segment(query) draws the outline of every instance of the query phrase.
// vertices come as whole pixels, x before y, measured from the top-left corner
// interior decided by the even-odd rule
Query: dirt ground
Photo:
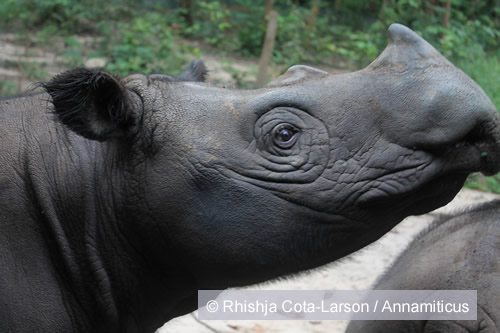
[[[500,197],[499,195],[463,189],[451,203],[440,209],[425,215],[409,217],[395,227],[391,231],[376,242],[365,248],[341,260],[293,278],[247,287],[251,289],[284,290],[362,290],[369,289],[379,275],[383,273],[400,252],[405,249],[410,240],[430,223],[436,214],[445,213],[450,213],[456,210],[462,210],[469,206]],[[283,321],[197,321],[195,312],[172,320],[162,327],[156,333],[192,333],[211,333],[215,332],[226,333],[276,333],[280,332],[295,333],[343,333],[347,324],[347,321],[301,321],[297,320]]]

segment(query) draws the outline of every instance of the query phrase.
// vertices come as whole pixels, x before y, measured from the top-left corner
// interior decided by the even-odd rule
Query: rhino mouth
[[[447,169],[452,172],[455,171],[460,171],[469,173],[474,172],[480,172],[487,176],[493,175],[500,171],[500,130],[496,122],[486,122],[476,127],[463,139],[449,146],[440,154],[442,159],[449,162]]]
[[[408,168],[380,177],[376,181],[379,185],[375,188],[369,190],[359,197],[357,203],[359,207],[366,209],[383,208],[389,205],[394,206],[395,201],[402,204],[403,209],[408,209],[409,205],[416,211],[412,214],[424,213],[444,205],[451,201],[461,188],[469,174],[475,172],[480,172],[488,176],[493,175],[500,171],[500,129],[495,122],[489,122],[477,126],[462,139],[442,145],[438,148],[428,147],[415,152],[426,155],[428,161],[413,168]]]

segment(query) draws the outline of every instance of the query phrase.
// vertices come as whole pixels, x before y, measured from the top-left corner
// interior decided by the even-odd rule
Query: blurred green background
[[[394,22],[405,24],[420,34],[443,54],[480,84],[498,108],[500,108],[500,64],[499,60],[500,26],[500,0],[301,0],[235,0],[229,1],[165,0],[161,1],[117,0],[104,2],[96,0],[1,0],[0,8],[0,96],[16,94],[25,89],[28,83],[44,80],[66,68],[78,66],[99,66],[121,76],[134,72],[160,72],[176,75],[192,60],[210,54],[221,59],[222,66],[230,75],[237,88],[255,88],[255,65],[245,72],[233,64],[235,59],[245,59],[255,63],[260,55],[266,30],[266,8],[272,8],[279,13],[277,34],[271,62],[278,74],[293,64],[304,63],[343,70],[354,70],[365,66],[375,58],[387,44],[387,27]],[[467,187],[500,193],[500,176],[486,177],[475,174],[467,182]]]

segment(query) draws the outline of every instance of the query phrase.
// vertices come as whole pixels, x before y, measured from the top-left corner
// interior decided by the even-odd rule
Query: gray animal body
[[[500,167],[499,122],[496,109],[481,88],[409,28],[393,24],[387,49],[370,65],[361,71],[334,76],[310,67],[297,65],[262,89],[241,91],[212,87],[200,82],[206,71],[199,62],[177,78],[161,75],[131,75],[120,80],[98,69],[78,69],[63,73],[44,85],[46,93],[2,100],[0,109],[0,332],[151,332],[171,318],[191,311],[196,308],[197,289],[218,289],[255,283],[326,264],[375,241],[408,215],[425,213],[452,200],[470,172],[496,173]]]
[[[433,332],[448,333],[494,333],[500,331],[500,201],[493,201],[456,215],[439,218],[425,231],[416,237],[408,247],[375,285],[374,289],[381,290],[477,290],[478,308],[476,321],[453,320],[445,321],[352,321],[345,333],[429,333]]]

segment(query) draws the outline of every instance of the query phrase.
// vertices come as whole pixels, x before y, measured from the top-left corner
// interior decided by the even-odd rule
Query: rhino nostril
[[[464,141],[469,144],[472,144],[487,140],[488,139],[488,135],[484,125],[480,124],[475,127],[467,134],[463,140]]]
[[[483,123],[474,127],[469,133],[459,140],[450,146],[456,149],[460,149],[465,148],[471,146],[476,146],[482,144],[488,143],[493,141],[494,139],[492,135],[488,129],[487,124]],[[487,152],[482,152],[481,157],[487,157],[482,155],[486,154],[487,156]]]
[[[470,158],[480,158],[485,161],[488,156],[488,153],[498,144],[495,133],[497,132],[494,125],[490,122],[481,122],[475,126],[466,134],[456,138],[452,141],[436,143],[431,145],[419,145],[417,148],[428,152],[436,156],[442,156],[450,153],[455,154],[467,155]]]
[[[462,142],[459,142],[455,144],[455,148],[458,149],[462,148],[468,145],[468,143],[466,142],[460,141]]]
[[[496,121],[485,121],[478,124],[466,135],[459,140],[452,142],[447,145],[443,145],[437,149],[426,150],[443,161],[448,160],[446,170],[453,170],[463,172],[480,172],[486,175],[492,175],[496,173],[500,170],[500,148],[499,141],[500,135]]]

